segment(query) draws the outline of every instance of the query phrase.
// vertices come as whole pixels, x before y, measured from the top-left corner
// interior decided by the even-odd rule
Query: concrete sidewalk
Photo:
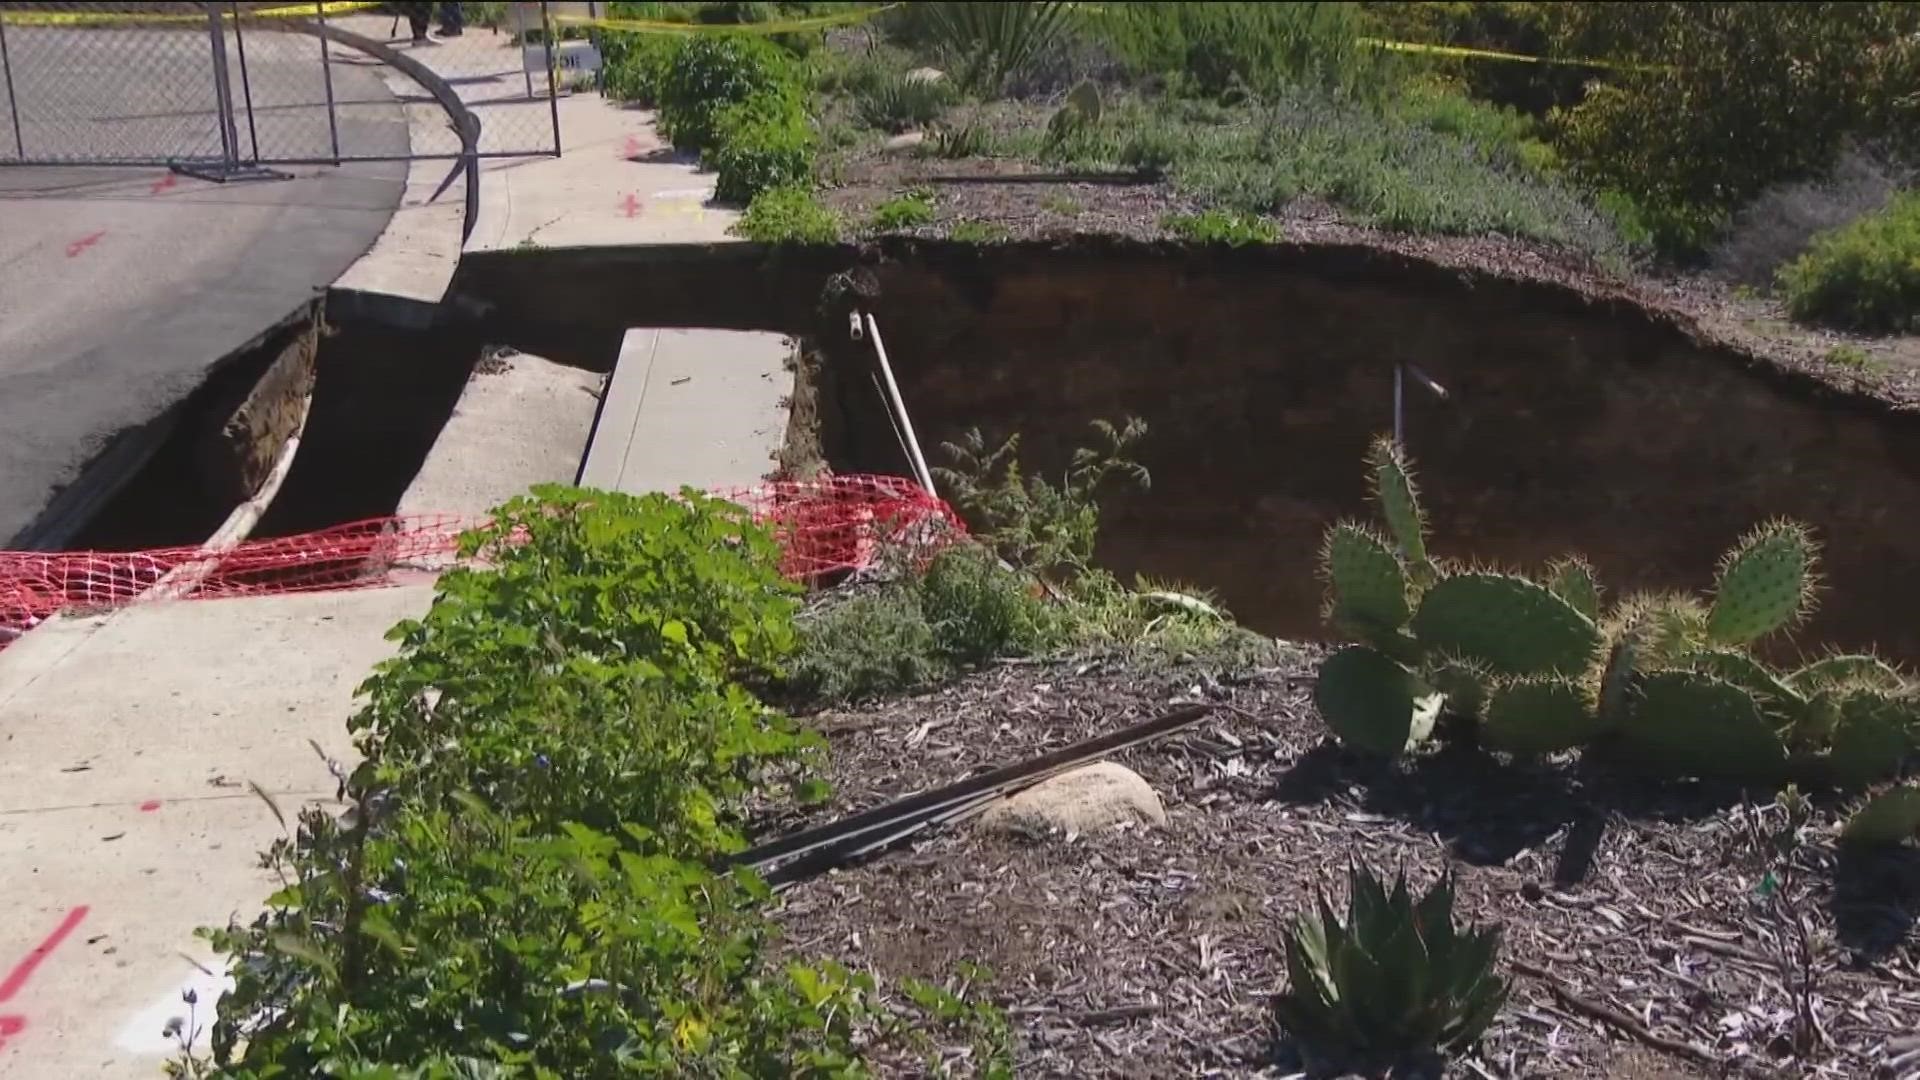
[[[175,603],[131,608],[103,618],[54,618],[0,653],[0,857],[15,906],[0,926],[0,1075],[24,1080],[156,1076],[172,1048],[160,1034],[170,1017],[185,1016],[180,990],[196,988],[200,1022],[209,1023],[220,985],[181,956],[207,961],[193,928],[252,916],[276,885],[256,868],[255,854],[280,834],[272,815],[244,786],[257,781],[290,813],[301,800],[331,798],[334,783],[306,740],[345,758],[352,690],[391,647],[382,636],[396,620],[425,612],[431,590],[413,585],[358,592]],[[642,328],[631,334],[599,404],[600,376],[522,356],[477,372],[403,503],[404,511],[476,514],[536,481],[573,476],[631,491],[752,484],[771,468],[786,427],[790,348],[778,335]],[[735,213],[705,205],[712,179],[662,153],[648,116],[580,94],[562,100],[566,157],[488,165],[471,249],[560,244],[710,243],[725,240]],[[404,207],[359,273],[390,273],[420,303],[438,302],[459,252],[441,247],[458,219],[428,229],[431,249],[408,250],[407,228],[434,222],[424,203]],[[420,196],[422,171],[414,170],[407,199]],[[591,462],[579,458],[593,426]]]

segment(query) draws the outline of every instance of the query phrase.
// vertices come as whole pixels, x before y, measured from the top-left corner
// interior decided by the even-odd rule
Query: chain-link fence
[[[361,160],[548,155],[560,152],[555,76],[542,40],[550,18],[542,3],[282,3],[0,3],[0,164],[167,165],[236,171],[264,166]]]

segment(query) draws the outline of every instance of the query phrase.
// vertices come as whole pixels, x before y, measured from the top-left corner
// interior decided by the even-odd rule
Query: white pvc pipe
[[[937,494],[930,472],[923,455],[914,429],[898,388],[876,320],[869,312],[865,317],[867,328],[871,335],[892,408],[904,433],[907,449],[919,483],[930,494]]]

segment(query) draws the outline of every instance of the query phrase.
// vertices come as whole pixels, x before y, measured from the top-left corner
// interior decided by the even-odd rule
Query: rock
[[[913,83],[933,83],[943,81],[946,77],[944,72],[939,69],[931,67],[921,67],[910,70],[904,77],[906,82]]]
[[[925,131],[912,131],[887,138],[883,148],[887,151],[897,151],[909,149],[919,145],[924,142],[927,136]]]
[[[996,831],[1022,833],[1057,831],[1083,835],[1128,822],[1162,828],[1166,823],[1166,812],[1156,792],[1141,776],[1126,767],[1110,762],[1099,762],[1062,773],[999,802],[983,813],[980,826]]]

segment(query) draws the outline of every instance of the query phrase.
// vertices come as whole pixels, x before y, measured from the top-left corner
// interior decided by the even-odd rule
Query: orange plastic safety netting
[[[57,612],[107,610],[145,599],[199,599],[377,587],[403,579],[409,571],[427,571],[446,565],[455,552],[458,534],[476,521],[451,515],[417,515],[366,520],[301,535],[247,542],[215,555],[193,546],[130,552],[0,552],[0,647]],[[756,520],[769,528],[782,550],[782,572],[800,581],[869,567],[884,553],[907,549],[923,553],[965,535],[963,524],[947,504],[907,479],[884,476],[833,476],[713,492],[750,510]]]

